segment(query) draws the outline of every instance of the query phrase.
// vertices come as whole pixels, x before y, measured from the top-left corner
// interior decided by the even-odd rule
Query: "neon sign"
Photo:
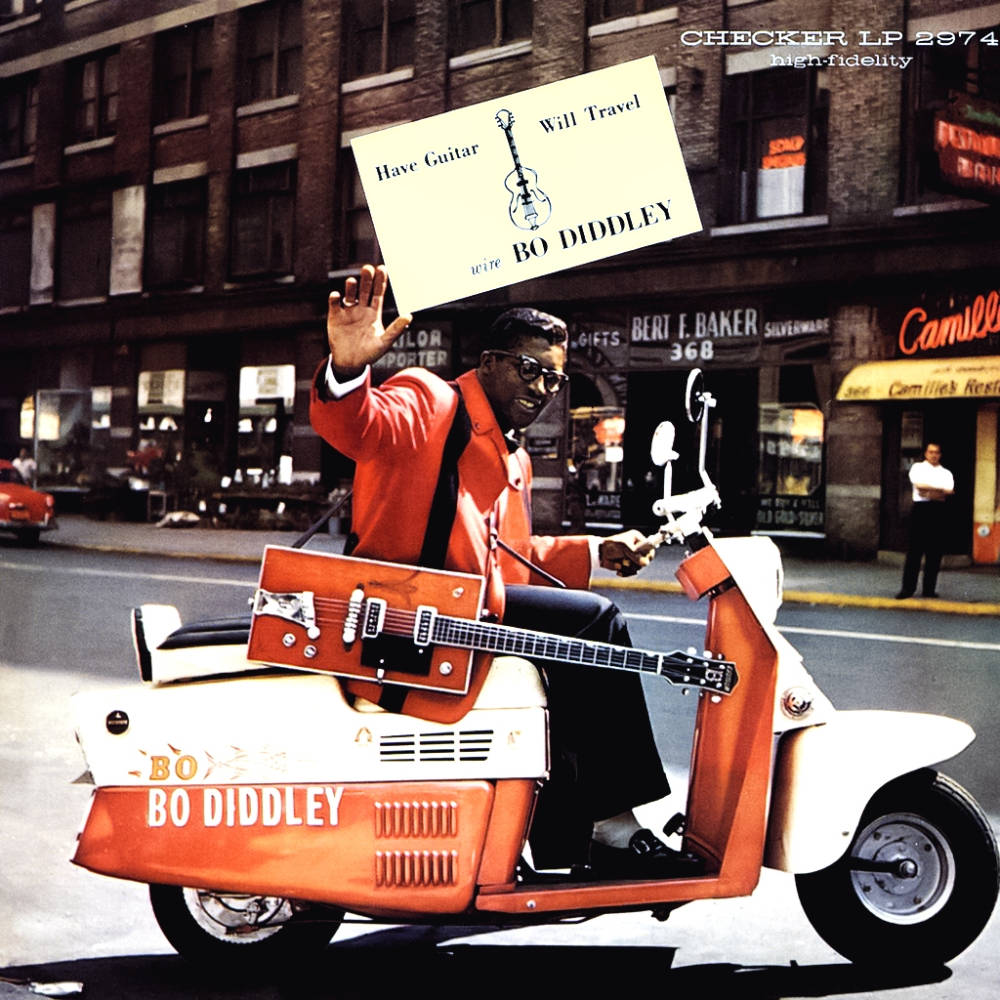
[[[942,178],[950,185],[985,195],[1000,195],[1000,135],[996,132],[1000,124],[1000,109],[997,105],[969,95],[952,95],[949,108],[936,114],[934,120],[934,145]]]
[[[992,290],[985,294],[979,294],[961,311],[929,318],[926,310],[919,306],[910,309],[906,314],[899,329],[898,344],[900,352],[908,356],[983,339],[1000,331],[1000,291]]]
[[[798,166],[805,166],[806,161],[805,144],[805,137],[800,135],[771,139],[768,144],[768,153],[761,158],[761,169],[780,169]]]

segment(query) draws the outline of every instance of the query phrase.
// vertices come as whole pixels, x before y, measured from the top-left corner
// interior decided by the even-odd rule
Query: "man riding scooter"
[[[450,383],[423,369],[406,369],[374,388],[369,367],[385,354],[411,320],[401,315],[385,329],[381,316],[388,280],[385,268],[367,265],[329,298],[327,329],[330,355],[317,372],[311,399],[311,421],[318,434],[356,463],[350,554],[364,557],[479,574],[488,578],[489,610],[508,625],[631,646],[625,621],[614,603],[587,591],[594,552],[601,566],[627,577],[650,562],[653,548],[637,530],[601,539],[589,536],[542,537],[531,535],[531,461],[513,437],[532,423],[566,383],[567,329],[560,319],[532,309],[510,309],[497,318],[485,339],[478,366]],[[551,725],[552,773],[541,794],[530,838],[533,863],[539,869],[572,867],[595,879],[650,878],[694,872],[701,863],[699,858],[672,850],[636,820],[633,808],[670,792],[651,732],[639,677],[612,671],[579,671],[563,664],[544,665]],[[434,696],[386,687],[377,694],[383,708],[442,719]],[[480,666],[469,696],[473,698],[486,672]]]

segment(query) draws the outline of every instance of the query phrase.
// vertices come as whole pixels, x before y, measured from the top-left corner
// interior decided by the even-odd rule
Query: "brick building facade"
[[[43,477],[69,501],[110,474],[173,489],[235,477],[278,492],[304,480],[331,487],[350,476],[349,465],[319,442],[308,425],[306,393],[323,349],[323,314],[330,284],[379,251],[349,147],[355,135],[653,54],[671,106],[704,227],[694,236],[426,311],[377,374],[421,358],[449,376],[476,358],[476,331],[507,304],[532,303],[564,315],[572,329],[571,389],[531,432],[541,524],[650,524],[649,503],[657,488],[647,446],[655,422],[673,415],[689,369],[698,364],[720,400],[710,454],[725,500],[719,528],[817,536],[835,554],[864,555],[901,546],[906,508],[905,469],[929,435],[940,439],[959,483],[949,550],[987,562],[997,560],[997,418],[1000,372],[997,194],[1000,189],[1000,7],[967,0],[415,0],[0,0],[0,454],[35,447]],[[939,343],[922,330],[971,315],[962,332]]]

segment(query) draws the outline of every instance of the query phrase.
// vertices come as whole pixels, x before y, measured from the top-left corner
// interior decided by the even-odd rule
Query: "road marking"
[[[55,569],[50,566],[43,566],[3,561],[0,564],[4,568],[32,572],[45,573],[51,576],[60,574],[90,577],[101,577],[125,579],[139,579],[148,581],[190,583],[240,587],[254,589],[255,583],[251,581],[171,574],[144,573],[132,571],[86,569],[69,567]]]
[[[140,579],[149,581],[203,584],[247,588],[252,589],[256,584],[247,581],[174,574],[137,573],[133,571],[95,570],[79,568],[61,568],[53,571],[52,567],[2,561],[0,565],[6,568],[32,572],[61,573],[68,575],[130,579]],[[928,637],[920,637],[875,633],[787,626],[778,628],[781,633],[823,636],[836,638],[943,647],[1000,652],[1000,643],[990,643]],[[700,618],[633,613],[626,613],[627,619],[704,626],[705,620]]]
[[[841,630],[789,626],[779,628],[780,633],[810,635],[859,640],[946,647],[959,649],[992,651],[1000,652],[1000,643],[976,642],[941,638],[908,636]],[[644,620],[675,624],[705,625],[705,619],[635,613],[628,613],[625,617],[629,620]]]

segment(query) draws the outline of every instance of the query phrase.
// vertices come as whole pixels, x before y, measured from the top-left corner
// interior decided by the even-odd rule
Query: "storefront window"
[[[759,405],[758,507],[756,521],[757,530],[767,534],[792,533],[822,533],[824,524],[824,499],[823,462],[824,420],[822,411],[814,404],[765,403]]]
[[[37,391],[34,409],[34,432],[36,447],[37,483],[40,488],[61,487],[72,490],[85,488],[90,483],[93,461],[91,439],[92,409],[92,390],[67,390],[51,389]]]
[[[722,116],[720,222],[733,223],[822,212],[826,202],[828,94],[824,75],[810,70],[780,67],[753,73],[731,75],[725,79]]]
[[[244,366],[240,371],[237,469],[234,477],[237,482],[266,486],[275,481],[290,482],[292,469],[292,438],[295,373],[294,365]]]
[[[128,453],[129,463],[136,478],[145,481],[157,488],[162,488],[172,482],[173,472],[182,455],[184,412],[185,372],[181,369],[140,372],[138,384],[138,405],[139,433],[136,448]]]
[[[626,423],[624,408],[609,406],[574,407],[570,412],[571,445],[568,466],[566,507],[570,523],[581,527],[585,523],[622,523],[621,498],[624,453],[623,444]]]

